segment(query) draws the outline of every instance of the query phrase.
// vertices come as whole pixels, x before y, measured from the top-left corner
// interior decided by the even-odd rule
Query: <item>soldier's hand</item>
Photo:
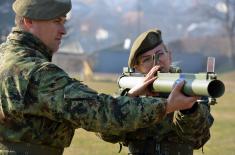
[[[145,77],[145,78],[142,83],[141,83],[137,85],[131,89],[130,90],[129,89],[128,96],[132,97],[144,95],[149,96],[157,96],[158,93],[154,93],[149,89],[149,85],[153,83],[157,78],[158,77],[155,77],[156,72],[159,70],[160,66],[154,66]]]
[[[148,73],[145,77],[144,81],[146,82],[146,81],[150,80],[155,77],[155,81],[157,79],[156,75],[157,71],[161,70],[160,69],[160,66],[157,66],[157,65],[153,67]],[[150,87],[147,87],[150,89],[147,89],[144,95],[149,96],[158,96],[159,94],[160,93],[154,92],[153,93]]]
[[[181,83],[176,84],[172,91],[167,99],[167,101],[166,112],[169,113],[173,112],[177,110],[182,110],[191,108],[194,104],[195,102],[196,104],[197,99],[199,99],[200,98],[195,96],[193,97],[188,97],[184,95],[181,91],[182,88],[184,84],[184,81],[179,82]]]
[[[154,78],[157,72],[158,70],[159,72],[160,66],[157,66],[157,65],[151,68],[151,69],[145,77],[144,81],[148,81],[148,80],[153,78],[153,76]]]
[[[132,88],[128,91],[128,96],[131,97],[135,97],[143,95],[149,94],[150,90],[149,92],[149,85],[153,83],[156,79],[156,77],[153,77],[153,78],[146,81],[143,81],[143,83],[141,83]]]

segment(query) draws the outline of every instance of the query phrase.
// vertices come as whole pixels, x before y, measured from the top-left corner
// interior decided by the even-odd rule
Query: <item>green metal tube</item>
[[[180,81],[184,79],[185,83],[182,89],[183,93],[189,96],[209,96],[215,98],[221,97],[224,93],[225,91],[225,87],[222,81],[216,79],[214,75],[216,74],[211,74],[201,73],[197,74],[179,73],[158,73],[157,77],[158,77],[153,83],[152,88],[154,92],[165,93],[170,93],[174,87],[175,84]],[[144,79],[144,77],[124,76],[120,78],[118,82],[119,86],[120,87],[125,89],[127,88],[131,89],[132,88],[139,83],[141,83]]]

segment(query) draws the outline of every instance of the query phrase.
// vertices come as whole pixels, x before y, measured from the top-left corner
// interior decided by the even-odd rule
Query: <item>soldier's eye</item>
[[[55,19],[54,22],[58,24],[63,24],[64,22],[64,21],[58,18],[59,19]]]
[[[146,63],[147,62],[152,61],[152,57],[146,57],[148,58],[144,58],[142,61],[142,63]]]
[[[164,55],[164,52],[159,52],[158,54],[159,56]]]
[[[60,23],[60,20],[56,20],[53,22],[57,23]]]

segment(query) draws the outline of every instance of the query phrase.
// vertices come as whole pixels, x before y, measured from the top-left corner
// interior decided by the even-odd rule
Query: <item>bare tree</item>
[[[215,4],[213,4],[213,6],[206,4],[203,5],[205,6],[200,5],[202,11],[207,17],[215,19],[221,22],[222,26],[226,33],[227,39],[228,37],[228,42],[229,46],[227,55],[230,61],[230,64],[235,65],[235,39],[234,41],[235,33],[235,1],[233,0],[217,0]]]
[[[227,6],[227,12],[225,12],[224,25],[225,29],[227,32],[229,40],[230,49],[229,49],[230,51],[229,52],[231,57],[232,63],[234,66],[235,64],[235,42],[234,38],[235,34],[235,1],[233,0],[225,0],[225,6]]]

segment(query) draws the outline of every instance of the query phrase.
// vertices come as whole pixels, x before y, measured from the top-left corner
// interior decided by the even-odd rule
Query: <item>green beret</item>
[[[140,34],[134,42],[132,46],[128,62],[128,66],[132,68],[134,67],[136,60],[137,57],[142,54],[150,50],[151,50],[162,43],[161,31],[157,29],[151,29],[147,31]]]
[[[15,13],[19,16],[26,17],[30,19],[39,20],[47,20],[54,19],[59,17],[64,16],[71,10],[71,0],[16,0],[13,4],[13,6],[12,6]]]

